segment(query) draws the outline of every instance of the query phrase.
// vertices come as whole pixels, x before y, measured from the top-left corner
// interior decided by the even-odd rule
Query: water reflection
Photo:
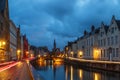
[[[71,65],[71,80],[73,80],[73,67]]]
[[[34,67],[36,71],[37,72],[33,71],[33,72],[35,79],[36,80],[120,80],[120,75],[119,73],[111,72],[104,71],[98,70],[87,68],[81,68],[80,66],[65,64],[62,63],[64,62],[58,62],[48,61],[36,62],[38,61],[32,63],[32,64]],[[40,79],[41,78],[43,79]]]
[[[83,80],[83,70],[81,68],[79,71],[79,76],[80,80]]]
[[[99,73],[95,73],[93,74],[94,76],[94,80],[102,80],[100,78],[100,74]]]

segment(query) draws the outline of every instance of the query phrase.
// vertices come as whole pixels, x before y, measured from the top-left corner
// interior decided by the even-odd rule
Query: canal
[[[33,75],[35,79],[36,80],[120,80],[120,73],[113,72],[107,71],[99,70],[88,68],[83,67],[74,65],[66,64],[65,64],[62,62],[45,61],[34,61],[33,63],[32,61],[32,65],[31,67]]]

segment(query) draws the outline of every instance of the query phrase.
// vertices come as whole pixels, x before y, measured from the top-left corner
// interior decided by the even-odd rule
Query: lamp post
[[[81,51],[78,52],[80,58],[82,58],[83,54],[83,52]]]

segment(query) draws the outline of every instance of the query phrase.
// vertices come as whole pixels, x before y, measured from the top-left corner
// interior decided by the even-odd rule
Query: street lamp
[[[83,55],[83,52],[81,51],[79,51],[79,53],[80,59]]]
[[[6,42],[4,41],[0,41],[0,48],[5,46],[6,44]]]
[[[29,55],[29,51],[26,51],[26,56],[28,59]]]
[[[72,58],[74,53],[72,50],[71,53]]]
[[[2,44],[5,45],[6,45],[6,42],[3,41]]]
[[[20,52],[22,51],[18,50],[17,51],[17,58],[19,61],[20,57]]]

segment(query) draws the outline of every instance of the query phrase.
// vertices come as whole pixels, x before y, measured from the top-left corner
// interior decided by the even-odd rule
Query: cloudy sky
[[[83,34],[83,32],[85,29],[89,31],[91,25],[95,25],[95,27],[99,27],[102,20],[105,24],[109,24],[111,19],[112,15],[115,15],[117,19],[120,19],[120,0],[9,0],[9,4],[10,18],[13,20],[16,25],[21,25],[21,32],[22,34],[26,34],[30,44],[38,46],[48,46],[51,50],[53,46],[53,40],[56,39],[57,45],[57,47],[60,47],[61,49],[66,45],[68,41],[72,41]]]

